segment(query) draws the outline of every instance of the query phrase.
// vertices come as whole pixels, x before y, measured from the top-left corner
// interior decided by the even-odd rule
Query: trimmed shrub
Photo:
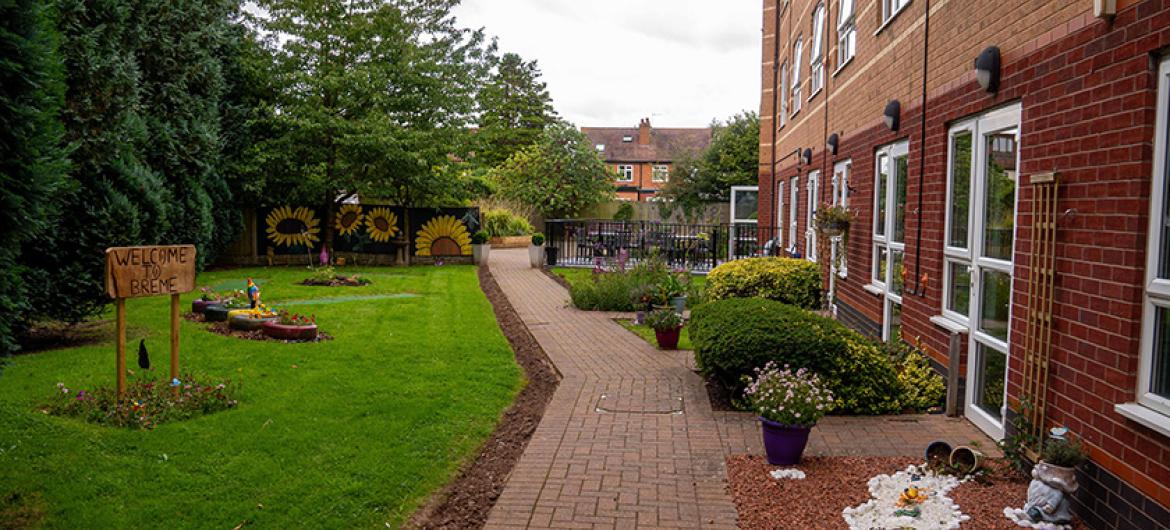
[[[808,368],[819,375],[835,397],[835,412],[843,414],[881,414],[901,411],[902,387],[894,364],[878,345],[835,321],[784,303],[757,298],[734,298],[709,302],[693,310],[690,326],[690,336],[695,348],[697,364],[703,373],[721,382],[738,398],[742,393],[742,376],[752,376],[755,370],[771,362],[796,368]]]
[[[482,229],[488,233],[490,237],[522,236],[531,234],[535,228],[523,217],[501,208],[484,210],[481,215],[483,225]]]
[[[886,342],[884,349],[887,355],[897,367],[899,380],[903,389],[901,402],[904,409],[912,409],[918,411],[924,411],[944,404],[946,386],[943,377],[931,367],[928,358],[920,345],[912,345],[899,340]]]
[[[731,261],[717,267],[709,273],[706,287],[708,299],[717,300],[732,298],[762,298],[778,301],[808,309],[820,308],[822,280],[817,263],[801,259],[768,257],[764,258],[751,258]]]

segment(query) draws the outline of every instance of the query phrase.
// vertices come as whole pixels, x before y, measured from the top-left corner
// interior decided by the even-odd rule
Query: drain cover
[[[640,396],[629,396],[618,394],[601,394],[597,402],[595,411],[601,413],[622,413],[667,415],[684,413],[683,397],[679,396],[675,397]]]

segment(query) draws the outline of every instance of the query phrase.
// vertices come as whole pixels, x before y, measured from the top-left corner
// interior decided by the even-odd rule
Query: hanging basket
[[[845,233],[849,227],[849,223],[842,221],[832,221],[818,225],[819,231],[829,237],[836,237]]]

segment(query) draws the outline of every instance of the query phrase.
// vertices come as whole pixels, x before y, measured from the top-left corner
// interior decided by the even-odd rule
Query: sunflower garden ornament
[[[312,210],[306,207],[298,207],[294,209],[288,206],[281,206],[270,211],[266,218],[266,231],[268,239],[278,246],[300,246],[311,247],[319,240],[318,235],[320,231],[320,221]]]
[[[389,208],[383,207],[377,207],[370,210],[365,216],[365,222],[367,231],[371,239],[375,241],[384,243],[390,241],[399,232],[397,216]]]
[[[348,236],[357,232],[365,219],[360,205],[354,204],[344,204],[335,215],[334,226],[339,236]]]
[[[437,257],[444,256],[459,256],[472,255],[471,236],[464,224],[453,216],[449,215],[443,215],[428,220],[418,232],[416,240],[416,255]]]

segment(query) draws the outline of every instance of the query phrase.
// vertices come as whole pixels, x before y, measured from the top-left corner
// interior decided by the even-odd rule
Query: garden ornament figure
[[[1044,529],[1056,529],[1069,528],[1072,518],[1068,496],[1075,492],[1078,487],[1073,469],[1054,466],[1042,461],[1033,466],[1032,475],[1033,479],[1028,488],[1026,505],[1021,509],[1005,509],[1005,515],[1020,526]]]
[[[319,262],[321,266],[329,265],[329,254],[326,247],[323,246],[319,255]]]
[[[257,286],[250,277],[247,280],[247,294],[250,305],[250,308],[255,309],[260,305],[260,292]]]
[[[140,342],[138,354],[138,364],[142,370],[146,370],[150,368],[150,363],[148,354],[144,339],[143,338]]]

